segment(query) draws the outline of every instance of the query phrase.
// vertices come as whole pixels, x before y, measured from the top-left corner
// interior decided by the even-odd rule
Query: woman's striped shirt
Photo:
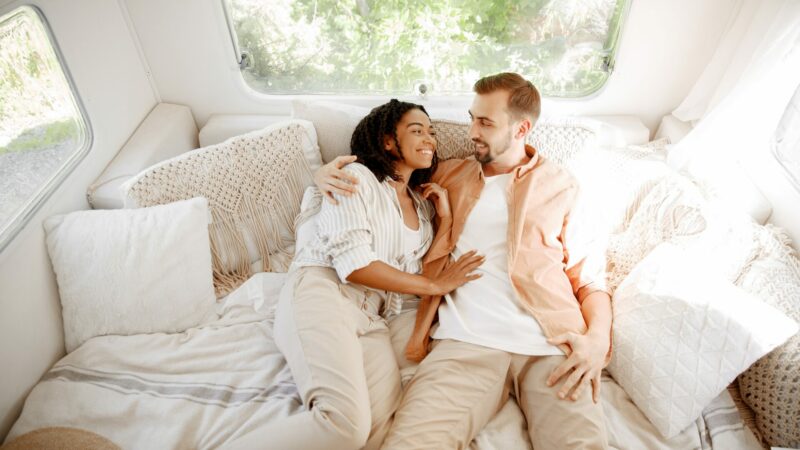
[[[409,254],[404,254],[403,233],[404,221],[396,191],[388,178],[380,183],[372,172],[362,164],[353,163],[345,166],[344,170],[358,179],[357,192],[349,197],[335,195],[340,205],[333,205],[326,201],[322,202],[321,210],[316,216],[316,231],[309,244],[300,249],[293,263],[294,267],[321,266],[334,268],[343,283],[347,283],[347,277],[354,271],[364,267],[377,259],[399,270],[416,274],[421,272],[421,259],[430,246],[433,236],[432,219],[434,212],[433,206],[416,192],[409,190],[415,204],[423,234],[421,245]],[[384,297],[384,316],[399,313],[405,296],[387,291],[379,291]]]

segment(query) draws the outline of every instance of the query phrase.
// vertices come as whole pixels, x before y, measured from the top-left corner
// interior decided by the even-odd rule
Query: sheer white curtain
[[[782,116],[800,81],[800,0],[743,0],[738,6],[738,15],[732,19],[727,33],[720,44],[716,54],[690,94],[676,112],[684,120],[699,120],[693,130],[670,150],[668,160],[671,166],[689,173],[719,192],[724,192],[734,204],[738,195],[760,195],[742,189],[748,182],[746,178],[747,166],[757,159],[770,157],[770,141]],[[737,201],[754,201],[750,198]]]
[[[756,0],[731,0],[732,6],[728,23],[712,58],[686,98],[672,113],[677,118],[685,122],[690,122],[694,125],[729,92],[733,84],[737,82],[750,61],[754,56],[755,50],[774,19],[781,2]]]

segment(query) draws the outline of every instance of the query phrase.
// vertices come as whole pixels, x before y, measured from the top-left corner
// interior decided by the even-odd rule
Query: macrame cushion
[[[743,400],[755,413],[757,426],[763,438],[772,446],[800,448],[800,334],[795,336],[754,364],[739,377],[739,385]],[[783,232],[773,227],[754,225],[756,241],[760,251],[755,260],[750,263],[739,284],[743,289],[800,323],[800,263],[795,252],[788,244],[788,239]]]
[[[291,120],[271,125],[263,129],[229,139],[222,143],[192,151],[150,167],[132,179],[126,186],[126,207],[145,207],[200,196],[207,198],[213,221],[209,228],[213,262],[214,287],[218,298],[227,294],[245,281],[255,271],[286,271],[293,257],[294,233],[294,221],[299,211],[304,190],[313,183],[312,174],[321,164],[315,129],[309,121]]]
[[[673,173],[641,188],[637,198],[631,205],[621,231],[609,236],[607,255],[608,260],[607,275],[607,285],[614,290],[633,269],[650,251],[663,242],[670,242],[679,245],[700,235],[708,225],[702,211],[704,199],[701,193],[688,179]]]
[[[599,126],[596,122],[586,119],[565,117],[564,118],[541,119],[536,125],[525,141],[534,147],[543,155],[552,161],[560,164],[564,164],[577,154],[596,146]],[[475,153],[475,146],[468,136],[469,124],[457,121],[441,119],[433,119],[432,123],[437,134],[437,154],[441,160],[456,158],[469,158]]]
[[[580,184],[580,199],[582,207],[591,218],[594,230],[601,235],[619,232],[627,216],[628,210],[641,199],[641,194],[647,186],[675,172],[666,165],[664,155],[658,148],[639,146],[629,146],[621,148],[599,147],[591,150],[578,153],[566,163],[566,168],[571,171]]]

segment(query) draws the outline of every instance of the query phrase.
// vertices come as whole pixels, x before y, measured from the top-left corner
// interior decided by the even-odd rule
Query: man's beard
[[[477,150],[475,156],[476,160],[482,164],[488,164],[492,162],[497,157],[501,155],[507,151],[510,147],[510,145],[512,134],[510,131],[509,134],[503,142],[496,146],[494,145],[490,145],[484,141],[479,139],[472,139],[477,144],[481,144],[486,146],[486,153],[482,155],[477,152]],[[493,155],[492,148],[498,148],[502,150]]]
[[[486,164],[490,163],[494,160],[494,156],[492,154],[491,149],[488,145],[486,148],[487,149],[485,153],[481,154],[476,152],[476,160],[482,164]],[[483,144],[483,141],[479,143]]]

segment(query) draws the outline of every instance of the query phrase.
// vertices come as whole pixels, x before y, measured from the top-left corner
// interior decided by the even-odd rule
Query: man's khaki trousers
[[[535,450],[608,449],[604,418],[601,406],[592,402],[590,389],[585,390],[577,401],[558,399],[557,394],[566,377],[552,387],[547,386],[546,381],[550,373],[564,360],[564,356],[526,356],[452,340],[434,341],[432,352],[422,361],[407,388],[383,447],[390,449],[460,449],[468,447],[473,438],[507,401],[509,393],[513,393],[527,420],[529,436]]]

